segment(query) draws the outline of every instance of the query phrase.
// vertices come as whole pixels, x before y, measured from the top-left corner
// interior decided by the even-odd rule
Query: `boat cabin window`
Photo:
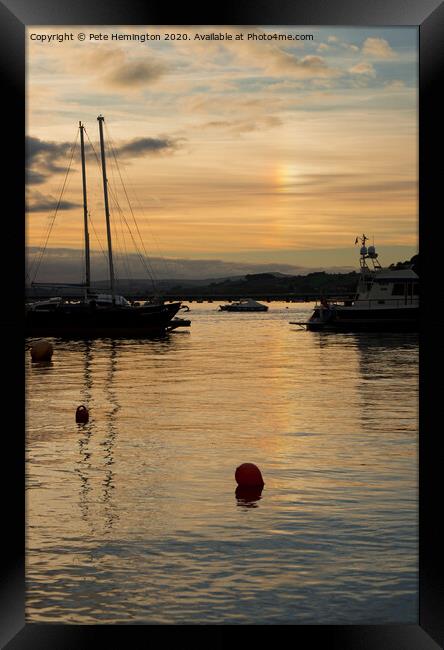
[[[404,296],[405,291],[405,287],[404,283],[395,283],[393,287],[392,294],[393,295]]]

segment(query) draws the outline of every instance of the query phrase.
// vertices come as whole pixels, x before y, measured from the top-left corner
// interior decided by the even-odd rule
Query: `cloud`
[[[207,128],[224,129],[230,132],[238,134],[247,132],[262,131],[265,129],[277,127],[283,124],[282,120],[276,116],[258,116],[248,120],[215,120],[199,125],[199,128],[209,129]]]
[[[383,59],[391,59],[396,57],[396,54],[389,44],[385,39],[373,37],[369,37],[364,41],[362,49],[362,53],[369,56],[376,58]]]
[[[316,174],[312,173],[290,178],[283,186],[287,195],[292,194],[306,197],[310,196],[315,197],[322,192],[331,198],[340,194],[342,201],[354,201],[358,197],[367,201],[375,200],[380,202],[384,196],[384,202],[393,199],[398,199],[401,195],[407,199],[417,192],[417,179],[381,178],[368,178],[366,174],[358,173],[328,173]],[[282,187],[275,189],[274,192],[282,191]]]
[[[152,138],[148,137],[143,137],[141,138],[136,138],[128,142],[121,144],[115,149],[117,155],[126,158],[131,158],[144,156],[148,154],[170,153],[177,149],[179,145],[180,140],[167,137]]]
[[[242,65],[243,73],[245,76],[245,69],[257,70],[261,69],[268,76],[290,77],[302,79],[331,76],[340,76],[340,71],[329,66],[323,57],[311,54],[303,56],[295,56],[294,48],[304,48],[303,43],[293,42],[290,48],[266,41],[259,44],[251,41],[243,41],[230,48],[226,45],[222,46],[224,52],[229,53],[233,60]],[[264,34],[263,30],[256,28],[257,34]],[[228,65],[226,60],[223,65]],[[234,66],[232,60],[230,66]]]
[[[26,175],[27,184],[42,184],[49,175],[66,171],[69,153],[73,145],[67,142],[62,142],[44,141],[31,136],[26,136],[25,145]],[[61,165],[62,161],[66,162],[65,166]],[[34,165],[37,169],[33,169]]]
[[[357,52],[359,51],[359,47],[354,44],[349,43],[345,42],[342,42],[341,45],[342,48],[355,52]]]
[[[44,183],[47,177],[47,176],[34,170],[28,169],[26,169],[26,181],[28,185],[34,185]]]
[[[45,196],[36,190],[28,195],[26,203],[26,212],[53,212],[56,208],[60,211],[68,210],[79,207],[80,204],[64,200],[57,201],[52,195]]]
[[[84,76],[95,88],[99,87],[114,90],[137,91],[142,90],[162,77],[169,71],[169,66],[158,57],[154,57],[149,50],[145,50],[143,57],[129,57],[127,51],[121,47],[111,48],[106,46],[99,49],[82,52],[77,59],[70,59],[66,61],[67,70],[74,73],[74,68],[80,64],[82,69],[86,70]]]
[[[156,80],[163,76],[168,69],[166,65],[157,61],[133,61],[131,62],[123,62],[105,75],[105,79],[113,86],[124,88],[138,87],[143,86]]]
[[[388,80],[385,84],[386,89],[387,88],[394,89],[398,89],[405,88],[406,86],[405,82],[403,80],[396,79],[389,81]]]
[[[349,72],[356,75],[362,75],[375,78],[376,76],[376,72],[372,64],[364,62],[357,64],[351,68],[350,68]]]
[[[293,76],[300,78],[306,78],[325,77],[338,76],[341,74],[339,70],[332,68],[328,65],[323,57],[315,55],[307,55],[301,58],[297,57],[291,53],[284,50],[279,50],[275,55],[275,59],[270,68],[281,73],[285,72]]]
[[[73,143],[63,142],[46,141],[30,136],[26,136],[26,181],[28,185],[42,184],[55,174],[66,173],[70,159]],[[180,139],[164,136],[155,138],[143,137],[120,143],[114,146],[114,151],[118,157],[129,159],[154,154],[173,153],[180,145]],[[91,158],[95,156],[90,144],[86,142],[85,147],[86,157]]]

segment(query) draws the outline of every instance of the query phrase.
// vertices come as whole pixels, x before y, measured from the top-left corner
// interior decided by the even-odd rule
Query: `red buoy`
[[[245,463],[236,468],[235,474],[235,479],[238,485],[242,487],[263,487],[264,483],[261,472],[257,466],[251,463]]]
[[[87,423],[89,419],[89,413],[87,408],[83,405],[82,405],[77,408],[75,418],[77,423]]]

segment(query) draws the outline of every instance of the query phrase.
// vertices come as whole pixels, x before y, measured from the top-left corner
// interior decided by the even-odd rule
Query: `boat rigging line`
[[[87,221],[91,224],[93,231],[94,235],[99,245],[101,251],[104,257],[106,264],[108,261],[107,255],[106,253],[99,237],[95,228],[94,223],[91,216],[91,212],[89,211],[88,210],[89,221]]]
[[[134,214],[124,182],[122,176],[116,153],[113,141],[110,137],[109,132],[107,125],[105,125],[105,129],[107,134],[107,140],[110,144],[111,153],[112,153],[122,186],[136,229],[141,243],[143,252],[146,260],[148,260],[148,255]],[[153,278],[157,279],[150,263],[148,261],[148,265]]]
[[[113,140],[110,135],[107,125],[105,123],[105,129],[110,148],[115,161],[116,166],[131,214],[141,242],[144,253],[146,258],[149,259],[149,256],[147,252],[142,238],[139,229],[126,188],[118,161],[116,151]],[[167,263],[164,255],[160,249],[159,245],[150,226],[149,225],[150,234],[157,249],[159,257],[162,260],[167,276],[169,271]],[[137,201],[139,208],[141,208],[140,202],[134,192],[134,195]],[[154,279],[156,276],[150,264]],[[127,179],[127,184],[129,184],[129,179]]]
[[[64,179],[58,200],[56,207],[48,228],[44,245],[41,249],[40,255],[36,263],[36,267],[31,284],[34,283],[42,261],[53,228],[67,183],[68,177],[70,172],[79,134],[79,130],[77,130],[75,139],[71,148],[71,153],[67,170]],[[31,264],[31,268],[29,270],[29,274],[31,276],[33,264]]]
[[[132,274],[130,264],[129,255],[127,247],[124,225],[121,213],[119,211],[119,219],[120,231],[116,226],[115,219],[113,223],[113,236],[122,248],[123,252],[116,253],[116,263],[118,261],[122,263],[123,274],[127,273],[125,277],[132,279]],[[113,185],[117,186],[115,175],[115,165],[110,165],[112,180]],[[113,200],[113,197],[111,197],[115,207],[118,208]]]
[[[107,183],[110,196],[114,202],[128,230],[136,250],[136,253],[152,284],[153,292],[156,293],[156,288],[154,278],[154,273],[147,263],[146,258],[142,254],[136,241],[116,195],[110,186],[108,181]],[[86,129],[84,129],[90,145],[96,159],[96,161],[100,170],[100,161],[96,151]],[[141,240],[144,249],[143,241],[141,237],[139,229],[137,228],[139,236]],[[145,256],[147,256],[146,251],[145,252]],[[132,212],[134,220],[134,215]],[[124,188],[123,181],[122,183]]]

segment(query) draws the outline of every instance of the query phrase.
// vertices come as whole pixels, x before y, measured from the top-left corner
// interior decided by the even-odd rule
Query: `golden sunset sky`
[[[374,239],[386,265],[417,253],[417,152],[417,28],[257,27],[87,27],[28,27],[27,56],[27,134],[28,138],[27,245],[30,250],[43,245],[59,197],[80,119],[98,153],[98,114],[105,116],[107,142],[113,145],[119,165],[115,165],[111,150],[108,155],[108,178],[114,195],[110,208],[116,222],[114,245],[117,251],[135,251],[124,221],[133,222],[118,175],[120,169],[147,253],[190,260],[209,259],[233,262],[293,264],[308,267],[358,265],[354,238],[363,232]],[[83,217],[78,140],[68,181],[48,244],[49,249],[69,257],[69,250],[83,247]],[[92,225],[90,246],[97,251],[107,248],[100,174],[94,155],[88,155],[88,194]],[[90,41],[90,34],[160,34],[186,32],[189,40],[138,42]],[[313,40],[247,41],[247,34],[313,34]],[[210,32],[232,34],[233,41],[199,41],[193,36]],[[73,40],[44,42],[35,38],[55,34],[73,33]],[[86,41],[78,41],[79,32],[85,33]],[[243,32],[244,40],[233,40]]]

